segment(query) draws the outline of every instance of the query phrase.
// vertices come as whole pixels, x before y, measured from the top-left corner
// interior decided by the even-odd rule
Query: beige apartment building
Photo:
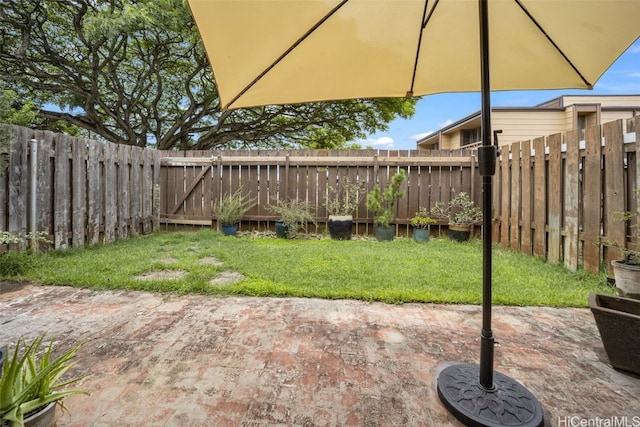
[[[576,129],[583,131],[587,127],[620,119],[628,119],[640,114],[640,95],[565,95],[532,107],[492,107],[492,126],[494,131],[501,130],[498,138],[499,144],[503,145]],[[451,124],[417,141],[418,148],[427,149],[445,149],[472,148],[481,144],[481,125],[480,110]]]

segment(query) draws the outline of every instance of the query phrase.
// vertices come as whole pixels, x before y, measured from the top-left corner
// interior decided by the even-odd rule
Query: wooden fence
[[[105,143],[57,134],[15,127],[16,141],[11,148],[7,173],[0,180],[0,231],[7,231],[23,236],[33,230],[46,235],[56,248],[79,247],[89,244],[112,242],[117,239],[153,231],[158,225],[159,189],[159,152],[135,147]],[[30,143],[35,139],[35,147]]]
[[[326,202],[339,178],[345,176],[362,185],[361,201],[354,216],[355,232],[359,234],[372,234],[373,216],[366,208],[365,201],[366,195],[376,183],[385,186],[399,169],[405,169],[408,178],[402,187],[407,196],[400,200],[397,211],[398,234],[407,235],[409,220],[421,206],[429,209],[437,201],[449,201],[455,191],[469,191],[475,200],[480,201],[480,185],[475,158],[471,153],[462,151],[432,152],[417,150],[394,151],[356,150],[305,150],[263,151],[236,150],[208,152],[162,152],[160,185],[161,191],[160,221],[165,229],[174,229],[186,226],[214,226],[212,208],[225,195],[240,189],[258,202],[244,218],[240,229],[272,229],[276,216],[269,212],[268,206],[277,200],[300,199],[310,204],[318,221],[317,231],[322,231],[327,218]]]
[[[177,152],[161,152],[80,139],[16,127],[18,141],[11,150],[9,171],[0,181],[0,229],[23,235],[32,229],[45,232],[58,248],[105,242],[150,231],[160,226],[168,230],[196,226],[216,226],[211,209],[223,196],[240,188],[258,201],[241,223],[241,229],[272,229],[276,218],[266,207],[277,200],[299,198],[314,206],[319,225],[315,231],[323,231],[327,215],[325,204],[339,177],[346,176],[363,184],[362,199],[354,217],[357,234],[372,234],[372,215],[365,207],[365,194],[376,184],[386,185],[394,173],[403,168],[409,178],[403,186],[406,196],[400,202],[396,212],[399,235],[408,235],[410,219],[419,207],[429,208],[439,201],[447,202],[456,191],[468,191],[479,204],[481,200],[481,185],[473,152],[450,152],[350,150],[336,151],[321,150]],[[563,263],[571,271],[581,267],[594,274],[607,269],[611,260],[620,257],[620,247],[636,248],[635,221],[620,221],[620,212],[638,212],[639,163],[640,116],[627,122],[619,121],[587,129],[582,140],[578,131],[552,135],[501,147],[494,184],[493,221],[493,239],[503,246],[525,254],[543,257],[550,263]],[[36,191],[35,228],[31,223],[29,196],[33,187]],[[32,138],[38,142],[36,168],[30,168]],[[35,174],[35,189],[29,180],[32,170]]]
[[[610,260],[620,258],[620,247],[634,248],[636,244],[634,233],[636,221],[621,221],[621,212],[638,212],[637,188],[640,175],[638,156],[640,136],[640,115],[627,122],[621,120],[586,129],[584,140],[580,140],[578,130],[501,147],[501,155],[495,180],[493,237],[502,245],[525,254],[543,257],[550,263],[563,263],[569,270],[575,270],[580,266],[592,273],[610,269]]]

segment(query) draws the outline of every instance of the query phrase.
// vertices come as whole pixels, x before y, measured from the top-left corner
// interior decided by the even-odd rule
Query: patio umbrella
[[[478,154],[483,186],[483,316],[479,365],[458,364],[445,368],[438,377],[438,393],[445,406],[458,418],[468,425],[543,425],[542,409],[533,395],[518,382],[493,370],[494,339],[491,327],[491,223],[492,178],[495,173],[497,149],[491,142],[490,90],[591,88],[608,67],[640,36],[640,1],[631,0],[222,0],[188,0],[214,72],[223,109],[340,99],[414,96],[446,92],[481,91],[482,145]]]

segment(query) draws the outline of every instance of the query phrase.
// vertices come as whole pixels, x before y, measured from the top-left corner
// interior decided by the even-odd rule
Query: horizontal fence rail
[[[15,127],[15,142],[10,149],[8,170],[0,180],[0,231],[8,231],[21,237],[33,232],[41,234],[57,248],[80,247],[88,244],[109,243],[115,240],[150,232],[158,227],[159,189],[159,155],[157,151],[130,146],[105,143],[19,127]]]
[[[406,195],[398,203],[395,221],[399,233],[407,233],[409,220],[421,206],[429,209],[438,201],[448,202],[455,192],[466,191],[476,200],[480,199],[476,161],[471,152],[456,151],[434,152],[415,150],[398,152],[390,151],[358,150],[331,151],[327,150],[307,150],[265,151],[235,150],[202,153],[187,152],[178,157],[175,152],[162,152],[160,222],[168,229],[184,226],[217,226],[212,210],[225,195],[231,194],[241,188],[243,193],[256,200],[255,206],[244,216],[241,229],[270,229],[278,218],[267,208],[279,200],[298,199],[309,204],[318,222],[315,232],[323,230],[328,216],[326,205],[341,177],[349,177],[350,181],[361,185],[360,202],[354,215],[355,233],[360,234],[372,233],[373,214],[366,209],[366,194],[377,184],[386,187],[393,175],[403,168],[408,176],[402,188]]]

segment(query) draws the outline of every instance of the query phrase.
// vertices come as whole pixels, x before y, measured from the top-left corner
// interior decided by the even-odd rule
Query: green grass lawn
[[[69,249],[33,255],[8,252],[0,257],[0,274],[44,284],[68,285],[98,289],[131,289],[183,293],[201,293],[219,295],[284,296],[328,298],[332,299],[349,298],[394,303],[413,302],[464,303],[481,303],[482,271],[482,245],[479,240],[461,244],[442,237],[422,244],[405,238],[389,242],[366,240],[339,241],[308,239],[287,240],[271,238],[229,237],[207,230],[196,232],[155,233],[150,235],[82,249]],[[542,260],[496,248],[493,253],[493,301],[497,304],[511,305],[586,306],[589,292],[614,293],[605,278],[581,272],[572,273],[559,266],[548,265]],[[143,281],[134,277],[152,271],[176,269],[187,272],[183,279]],[[234,284],[222,286],[209,284],[210,280],[223,271],[240,272],[246,279]],[[212,258],[222,261],[221,266],[201,262]]]

